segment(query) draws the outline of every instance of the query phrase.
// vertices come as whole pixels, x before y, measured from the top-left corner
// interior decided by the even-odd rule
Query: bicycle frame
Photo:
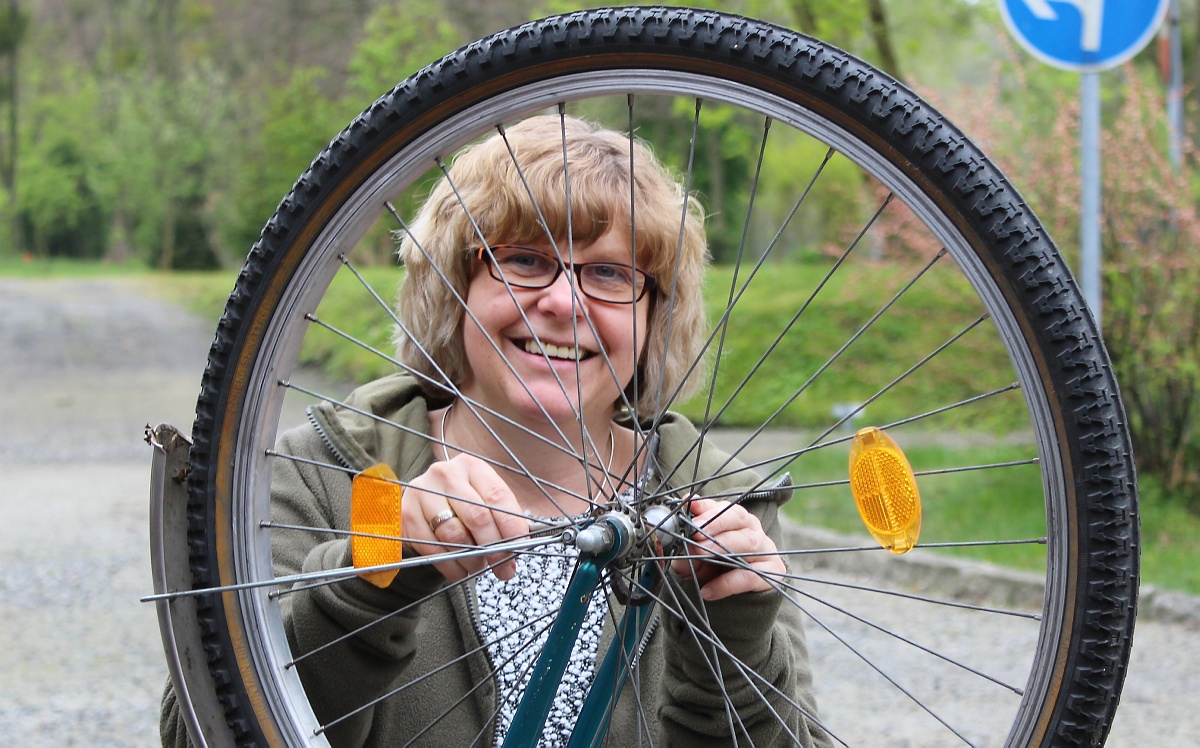
[[[537,659],[503,744],[504,748],[518,748],[537,745],[588,607],[599,583],[601,571],[626,551],[632,539],[626,525],[609,515],[581,531],[581,535],[592,530],[604,538],[605,547],[598,551],[581,551],[579,564],[566,592],[560,612],[548,635],[547,645]],[[570,748],[601,745],[606,735],[613,708],[623,689],[627,668],[651,618],[652,605],[630,605],[619,623],[617,637],[600,664],[572,733]],[[649,589],[658,568],[650,564],[639,581]]]

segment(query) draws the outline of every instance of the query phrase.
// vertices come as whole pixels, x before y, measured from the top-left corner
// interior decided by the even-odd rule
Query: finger
[[[450,506],[449,497],[463,494],[469,491],[469,485],[460,466],[452,466],[445,462],[438,462],[413,481],[403,497],[402,510],[405,532],[413,548],[419,555],[434,556],[456,550],[456,546],[474,546],[473,538]],[[459,581],[483,566],[483,559],[452,559],[434,565],[449,581]],[[447,510],[453,514],[449,520],[441,517]]]
[[[671,570],[682,579],[696,579],[700,584],[713,575],[707,572],[703,559],[696,557],[706,552],[706,547],[701,545],[712,535],[704,524],[713,520],[719,511],[723,503],[692,496],[688,501],[688,512],[691,516],[686,518],[688,528],[681,537],[684,541],[682,549],[683,558],[672,561]]]
[[[766,591],[773,588],[769,574],[782,573],[787,569],[776,552],[776,546],[763,530],[759,519],[743,507],[725,502],[697,498],[692,500],[693,524],[697,529],[688,545],[689,556],[709,556],[711,560],[700,558],[685,564],[682,560],[673,563],[673,569],[682,576],[692,576],[701,587],[701,597],[706,600],[716,600],[745,592]]]
[[[437,549],[433,555],[452,553],[467,548],[472,548],[476,545],[471,534],[459,517],[456,516],[438,525],[437,529],[432,533],[434,540],[442,545],[432,546]],[[482,569],[485,563],[483,559],[478,557],[462,558],[453,558],[433,564],[450,582],[457,582]]]
[[[693,578],[702,587],[721,575],[728,572],[742,563],[736,560],[736,555],[749,552],[758,547],[754,539],[741,532],[726,532],[712,538],[694,541],[688,544],[685,558],[674,561],[672,567],[683,578]]]
[[[477,545],[485,546],[528,534],[528,520],[522,516],[519,504],[508,486],[490,465],[473,457],[462,456],[469,487],[458,500],[451,499],[450,504]],[[495,565],[494,570],[498,578],[506,580],[512,577],[516,570],[515,561],[507,554],[492,554],[486,557],[486,563]]]
[[[696,498],[689,503],[692,513],[692,522],[701,536],[713,536],[725,531],[750,528],[761,532],[761,523],[757,517],[740,505],[724,501]]]
[[[715,601],[738,594],[750,592],[761,592],[774,589],[770,579],[761,569],[753,567],[733,569],[717,575],[712,580],[701,586],[700,595],[705,601]]]

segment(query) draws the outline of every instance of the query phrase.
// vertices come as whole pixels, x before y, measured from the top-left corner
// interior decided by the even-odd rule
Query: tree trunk
[[[799,31],[811,35],[816,33],[816,16],[811,6],[810,0],[791,0],[790,5],[796,23]]]
[[[9,239],[11,252],[16,255],[22,254],[17,173],[19,149],[18,136],[18,54],[21,40],[24,35],[24,19],[21,14],[18,0],[9,0],[6,11],[8,15],[5,23],[8,38],[3,53],[6,58],[4,88],[8,114],[6,128],[7,153],[0,157],[0,178],[8,198],[7,210],[10,235]]]
[[[883,0],[868,0],[870,27],[879,58],[879,66],[898,80],[903,80],[903,78],[895,51],[891,40],[890,29]]]
[[[9,91],[7,135],[9,150],[5,172],[4,184],[9,200],[8,208],[10,228],[10,250],[16,255],[22,254],[20,222],[20,205],[18,193],[17,174],[19,150],[18,137],[18,55],[15,47],[9,55],[8,64]],[[13,7],[17,0],[12,0]]]
[[[176,232],[175,227],[177,210],[175,199],[168,197],[163,222],[162,235],[158,265],[159,270],[170,270],[173,266]]]

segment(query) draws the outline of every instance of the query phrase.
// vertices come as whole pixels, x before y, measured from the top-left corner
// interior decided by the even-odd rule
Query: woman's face
[[[465,295],[469,312],[463,323],[463,336],[469,372],[461,388],[463,394],[521,423],[545,422],[547,413],[555,422],[577,420],[580,407],[586,420],[607,419],[633,374],[646,337],[652,290],[635,304],[604,303],[586,296],[573,287],[579,281],[573,272],[562,272],[549,287],[538,289],[509,288],[490,274],[484,261],[479,261]],[[573,263],[610,262],[628,266],[632,254],[627,231],[611,230],[589,246],[573,246]],[[530,245],[554,258],[554,249],[547,243]],[[567,252],[563,241],[559,251]]]

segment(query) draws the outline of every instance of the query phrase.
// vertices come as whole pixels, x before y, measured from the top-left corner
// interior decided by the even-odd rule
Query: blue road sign
[[[1033,55],[1044,62],[1063,69],[1079,71],[1096,71],[1117,65],[1129,59],[1144,47],[1154,35],[1166,12],[1170,0],[1000,0],[1002,15],[1011,33]]]

